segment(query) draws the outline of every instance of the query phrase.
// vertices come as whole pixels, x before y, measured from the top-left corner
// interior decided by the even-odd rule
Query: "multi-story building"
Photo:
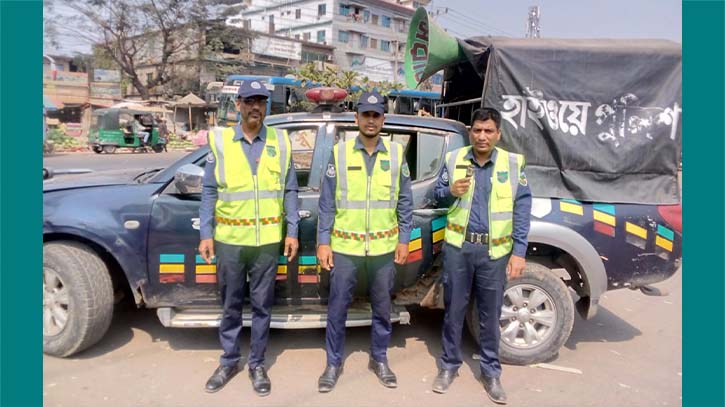
[[[405,46],[409,23],[414,12],[414,7],[427,5],[429,0],[411,1],[359,0],[246,0],[247,7],[239,15],[231,17],[227,20],[228,24],[266,33],[280,35],[305,41],[334,46],[334,63],[343,69],[356,71],[374,81],[404,82],[403,64]]]
[[[216,51],[200,51],[198,43],[208,43],[211,37],[207,32],[200,35],[197,31],[180,28],[175,33],[190,42],[187,47],[170,58],[169,76],[173,78],[172,82],[149,89],[149,98],[162,99],[168,97],[174,90],[183,89],[182,94],[191,90],[203,93],[210,82],[223,81],[226,75],[233,73],[241,73],[276,76],[285,76],[303,63],[317,61],[327,62],[332,60],[333,46],[303,41],[277,35],[271,35],[263,32],[251,33],[243,30],[239,37],[229,43],[225,42],[223,48]],[[161,56],[160,41],[151,33],[142,49],[140,61],[136,69],[140,82],[145,85],[154,78]],[[129,84],[126,89],[127,97],[140,97],[138,91]]]

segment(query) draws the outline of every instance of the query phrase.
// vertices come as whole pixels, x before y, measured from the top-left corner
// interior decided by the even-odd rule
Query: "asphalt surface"
[[[185,151],[180,151],[170,150],[169,152],[155,153],[151,152],[147,153],[134,153],[129,149],[124,150],[119,150],[113,154],[97,154],[92,152],[74,153],[56,153],[44,156],[44,167],[50,167],[55,170],[62,169],[90,169],[95,171],[104,170],[117,170],[129,168],[140,168],[163,167],[190,153]]]
[[[464,333],[463,349],[465,360],[458,377],[446,395],[435,394],[430,389],[436,373],[436,359],[439,355],[442,312],[420,309],[411,311],[412,324],[403,326],[395,325],[389,352],[390,366],[398,375],[399,389],[385,389],[367,369],[370,330],[366,327],[347,329],[345,371],[333,393],[321,394],[316,391],[316,382],[325,365],[324,330],[272,330],[270,337],[266,362],[272,382],[272,395],[262,399],[255,395],[245,372],[240,373],[220,393],[208,394],[203,391],[204,384],[217,365],[220,352],[216,329],[168,329],[159,323],[154,310],[126,308],[117,309],[110,331],[95,347],[66,360],[44,355],[44,406],[229,406],[248,405],[271,406],[479,406],[493,406],[474,377],[478,372],[475,343]],[[549,368],[505,365],[502,380],[512,406],[681,406],[682,270],[656,287],[670,292],[666,297],[650,297],[627,289],[609,292],[602,298],[598,315],[586,322],[577,316],[572,334]],[[159,154],[57,154],[46,158],[45,163],[56,168],[114,168],[162,166],[187,153],[172,152]],[[247,352],[249,329],[245,327],[241,348]],[[560,370],[561,367],[576,369],[574,373]]]

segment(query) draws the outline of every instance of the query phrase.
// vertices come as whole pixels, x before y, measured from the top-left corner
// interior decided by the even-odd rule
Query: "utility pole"
[[[527,25],[526,38],[540,38],[540,6],[531,6],[528,10]]]

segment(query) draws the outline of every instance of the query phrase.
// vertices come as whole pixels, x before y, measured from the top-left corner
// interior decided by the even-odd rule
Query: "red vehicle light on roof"
[[[317,87],[309,90],[305,92],[305,96],[312,102],[322,104],[328,104],[335,103],[339,102],[343,100],[347,97],[347,92],[343,89],[339,88],[325,87]]]

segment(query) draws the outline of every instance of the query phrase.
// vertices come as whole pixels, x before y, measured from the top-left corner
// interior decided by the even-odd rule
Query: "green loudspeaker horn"
[[[433,21],[430,20],[426,10],[420,6],[413,15],[409,30],[405,52],[405,62],[404,66],[407,85],[411,89],[416,87],[421,82],[447,65],[460,61],[465,55],[458,43],[457,39],[447,33]]]

